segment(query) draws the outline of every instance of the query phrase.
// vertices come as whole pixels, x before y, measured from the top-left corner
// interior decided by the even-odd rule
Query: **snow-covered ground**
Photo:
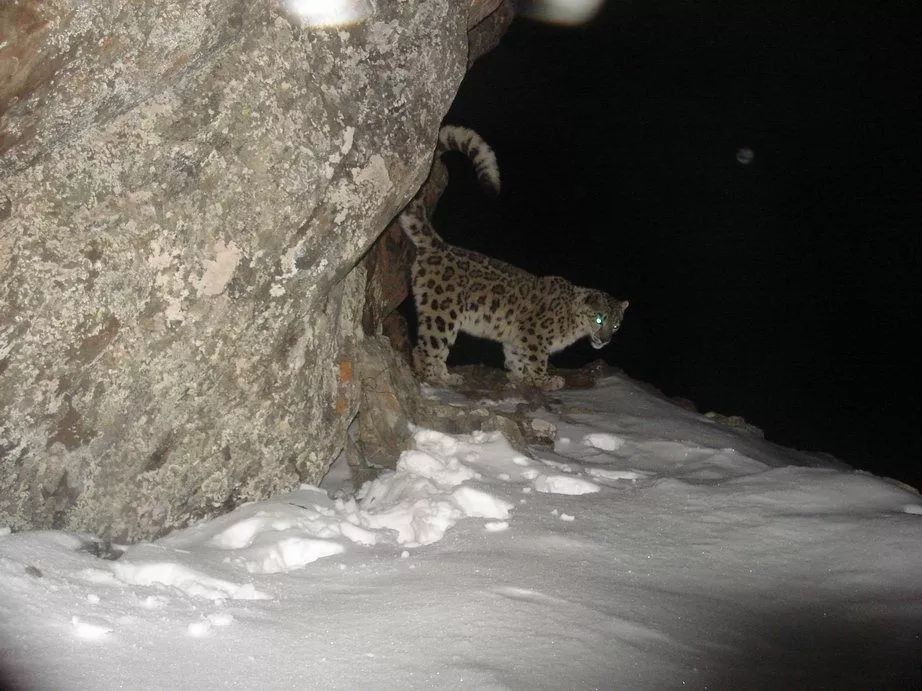
[[[148,543],[131,546],[118,560],[100,559],[87,550],[88,537],[48,531],[0,535],[0,665],[15,683],[40,688],[533,688],[822,687],[872,688],[918,684],[922,653],[922,499],[903,485],[771,444],[674,405],[625,377],[612,376],[592,390],[560,392],[561,404],[539,415],[558,427],[557,446],[522,456],[495,433],[455,437],[422,430],[394,473],[385,474],[354,496],[307,487]]]

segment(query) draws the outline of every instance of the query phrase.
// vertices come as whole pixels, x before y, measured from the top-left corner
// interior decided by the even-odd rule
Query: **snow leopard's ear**
[[[621,302],[621,309],[622,313],[626,311],[629,306],[629,301],[625,300]]]

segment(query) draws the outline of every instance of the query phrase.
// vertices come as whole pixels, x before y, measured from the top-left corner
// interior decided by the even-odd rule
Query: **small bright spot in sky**
[[[742,147],[737,150],[736,155],[736,160],[742,165],[749,165],[753,161],[754,157],[754,151],[749,147]]]
[[[370,16],[372,9],[368,0],[280,0],[279,5],[283,11],[291,20],[295,21],[303,27],[327,27],[340,26],[358,23],[366,19]]]
[[[604,0],[524,0],[517,4],[520,13],[531,18],[552,23],[573,25],[583,23],[593,18],[602,6]]]

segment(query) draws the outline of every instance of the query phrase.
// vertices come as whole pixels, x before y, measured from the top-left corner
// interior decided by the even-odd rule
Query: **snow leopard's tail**
[[[495,154],[490,146],[474,131],[466,127],[448,125],[441,128],[439,132],[437,155],[441,155],[449,151],[457,151],[466,155],[471,161],[480,184],[489,194],[498,195],[500,190],[500,176]],[[417,198],[409,204],[400,215],[399,220],[402,230],[418,248],[428,248],[444,242],[435,230],[427,217],[425,205]]]
[[[400,226],[417,248],[428,248],[443,242],[442,238],[438,235],[427,218],[424,204],[419,200],[413,200],[404,210],[399,217]]]
[[[498,195],[500,191],[500,174],[495,154],[491,147],[472,129],[460,126],[447,125],[442,127],[439,132],[438,154],[440,155],[448,151],[458,151],[466,155],[471,161],[480,184],[487,192],[493,195]]]

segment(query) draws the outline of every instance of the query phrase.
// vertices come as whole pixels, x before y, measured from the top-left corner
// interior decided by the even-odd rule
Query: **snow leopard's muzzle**
[[[590,333],[590,341],[594,349],[601,349],[608,345],[619,329],[620,325],[620,321],[613,322],[608,320],[596,330]]]
[[[597,335],[591,335],[590,339],[592,347],[595,349],[601,349],[605,347],[611,341],[611,336],[604,340]]]

